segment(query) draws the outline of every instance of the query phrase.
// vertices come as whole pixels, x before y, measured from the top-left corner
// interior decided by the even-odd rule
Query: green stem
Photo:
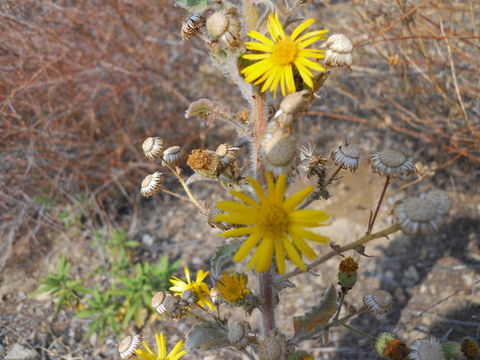
[[[375,341],[375,337],[372,336],[361,331],[350,326],[345,323],[342,323],[341,325],[351,331],[355,333],[360,336],[364,337],[370,340]]]

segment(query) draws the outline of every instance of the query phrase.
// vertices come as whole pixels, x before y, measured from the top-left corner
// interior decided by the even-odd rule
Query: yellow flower
[[[269,270],[272,260],[274,253],[279,274],[285,273],[285,254],[297,266],[305,272],[306,268],[302,260],[301,255],[313,260],[317,256],[305,240],[326,243],[328,238],[305,229],[322,226],[321,222],[327,220],[329,216],[322,210],[295,210],[295,207],[302,203],[309,195],[313,191],[313,187],[304,188],[285,200],[286,175],[282,174],[275,184],[271,174],[267,173],[267,194],[253,178],[247,178],[256,193],[258,202],[243,192],[231,191],[232,195],[242,202],[230,201],[218,202],[216,206],[227,213],[218,215],[215,220],[243,226],[224,232],[221,236],[230,237],[249,235],[232,259],[237,262],[243,260],[254,247],[257,247],[249,263],[249,269],[256,265],[255,272],[264,272]]]
[[[194,282],[191,281],[190,274],[188,267],[184,267],[184,271],[187,281],[187,283],[174,276],[169,280],[174,286],[170,287],[169,291],[170,289],[176,295],[181,296],[184,291],[189,290],[196,294],[198,298],[197,303],[202,307],[208,307],[212,310],[215,308],[209,297],[209,290],[207,284],[202,281],[209,275],[209,271],[205,272],[202,270],[197,271],[196,281]]]
[[[246,274],[240,273],[241,274],[233,273],[231,274],[227,273],[223,273],[220,279],[217,284],[217,289],[221,294],[224,299],[230,302],[234,302],[243,299],[246,294],[251,291],[246,287],[248,279]]]
[[[241,73],[245,75],[245,82],[255,82],[254,85],[264,83],[261,89],[262,93],[268,89],[276,95],[276,91],[279,83],[283,95],[296,91],[292,66],[293,64],[304,82],[311,88],[313,88],[313,74],[309,69],[320,71],[326,71],[318,62],[310,60],[309,58],[319,59],[324,58],[324,51],[306,47],[318,41],[325,39],[325,35],[329,30],[318,30],[308,32],[301,36],[299,35],[316,21],[312,18],[304,21],[298,26],[294,30],[290,36],[286,35],[276,12],[269,15],[267,23],[271,39],[260,33],[254,30],[249,31],[247,35],[258,41],[255,42],[245,42],[247,50],[259,51],[261,53],[246,54],[242,57],[249,60],[258,60],[257,62],[243,69]]]
[[[178,341],[174,348],[166,356],[166,349],[165,338],[163,333],[155,333],[156,342],[157,348],[157,355],[153,352],[145,341],[143,343],[145,350],[139,349],[135,351],[138,357],[142,360],[177,360],[181,358],[188,350],[181,350],[183,347],[183,340]]]

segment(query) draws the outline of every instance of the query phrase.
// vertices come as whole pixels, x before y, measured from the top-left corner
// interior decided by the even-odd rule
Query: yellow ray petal
[[[261,238],[262,234],[258,232],[252,234],[246,239],[242,245],[238,250],[232,259],[236,262],[242,261],[248,254],[257,244]]]
[[[286,73],[286,77],[288,92],[291,93],[295,92],[296,90],[293,74],[292,67],[291,65],[289,66],[287,66]]]
[[[267,202],[267,199],[263,190],[259,183],[257,181],[250,177],[247,178],[248,181],[255,191],[256,194],[261,203],[263,203]]]
[[[289,212],[293,210],[293,209],[307,198],[314,189],[314,188],[310,186],[303,189],[302,189],[291,196],[284,202],[282,207],[285,211]]]
[[[295,40],[308,26],[312,25],[315,21],[315,19],[311,18],[306,20],[296,27],[292,34],[290,35],[290,39],[293,40]]]
[[[261,205],[258,203],[252,198],[244,193],[236,191],[231,191],[230,193],[235,197],[239,199],[245,203],[254,207],[258,207]]]
[[[324,211],[320,210],[306,209],[299,209],[293,211],[289,214],[289,218],[296,221],[304,221],[302,220],[308,221],[323,222],[329,219],[329,215]]]
[[[270,54],[246,54],[242,56],[244,59],[253,60],[259,60],[268,58],[272,55]]]
[[[275,193],[276,201],[279,203],[283,202],[284,197],[285,193],[286,185],[286,181],[287,177],[286,174],[282,174],[278,177],[275,188]]]
[[[240,225],[248,225],[255,224],[256,222],[256,217],[251,215],[229,214],[220,214],[215,217],[216,222],[217,221],[224,221],[231,224]]]
[[[283,239],[283,244],[285,248],[287,255],[292,262],[303,271],[306,271],[306,268],[300,256],[297,251],[287,238]]]
[[[269,38],[255,30],[252,30],[247,33],[248,36],[253,38],[263,43],[272,47],[274,46],[274,43]]]
[[[266,237],[262,241],[257,249],[258,253],[256,271],[257,273],[261,272],[265,272],[269,270],[272,261],[273,255],[274,242],[272,238]]]
[[[248,227],[242,227],[234,229],[228,230],[220,234],[219,235],[223,237],[238,237],[254,233],[254,232],[258,231],[258,227],[256,226],[250,226]]]
[[[319,71],[324,71],[325,69],[318,63],[312,61],[306,58],[299,58],[298,61],[301,64],[312,69]]]
[[[311,88],[313,88],[313,79],[312,81],[313,75],[307,68],[300,64],[299,59],[297,59],[295,63],[295,65],[300,75],[305,83]]]
[[[295,235],[311,241],[325,243],[329,241],[329,238],[325,236],[317,234],[313,232],[304,229],[300,227],[289,227],[289,233],[291,233],[295,234]]]
[[[316,258],[316,254],[310,246],[300,237],[296,236],[292,236],[292,239],[293,243],[303,255],[312,260]]]
[[[221,210],[234,213],[249,214],[257,212],[257,209],[252,207],[253,206],[246,205],[238,202],[230,201],[222,201],[215,204],[216,207]]]

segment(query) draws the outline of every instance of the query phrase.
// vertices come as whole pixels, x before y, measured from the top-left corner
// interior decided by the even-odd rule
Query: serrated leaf
[[[196,325],[187,333],[186,337],[186,341],[185,345],[187,349],[212,350],[222,348],[230,345],[226,332],[220,329],[204,325]]]
[[[210,261],[211,267],[211,274],[214,279],[218,279],[221,275],[222,270],[225,265],[230,261],[231,261],[234,254],[239,248],[241,245],[241,241],[236,243],[222,246],[218,248],[214,256]]]
[[[335,314],[337,307],[336,303],[337,297],[337,292],[334,286],[331,285],[320,301],[320,303],[312,308],[312,309],[303,316],[294,317],[293,323],[295,332],[294,334],[294,338],[301,338],[308,337],[317,328],[327,323],[331,317]]]
[[[190,104],[189,108],[187,109],[185,117],[189,118],[193,116],[198,116],[204,120],[208,122],[219,120],[223,120],[230,121],[234,117],[227,108],[223,105],[217,102],[212,101],[207,99],[201,99]]]
[[[210,5],[211,7],[211,2],[207,0],[176,0],[174,5],[184,8],[188,10],[192,13],[198,13],[202,12],[208,8]]]

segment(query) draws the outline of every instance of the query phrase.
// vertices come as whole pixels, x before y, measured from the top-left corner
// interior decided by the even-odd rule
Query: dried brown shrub
[[[181,13],[171,2],[150,0],[120,1],[116,0],[64,1],[11,0],[0,2],[0,188],[1,245],[0,269],[4,266],[13,240],[21,233],[34,240],[41,229],[57,227],[58,220],[47,209],[56,204],[67,201],[82,206],[80,198],[91,200],[105,221],[109,219],[102,210],[104,197],[108,190],[119,191],[130,201],[135,201],[140,180],[150,165],[141,156],[140,146],[144,137],[158,133],[173,141],[195,136],[193,129],[187,129],[179,122],[189,102],[186,93],[176,82],[191,74],[179,71],[178,49],[183,47],[178,30],[181,25]]]

